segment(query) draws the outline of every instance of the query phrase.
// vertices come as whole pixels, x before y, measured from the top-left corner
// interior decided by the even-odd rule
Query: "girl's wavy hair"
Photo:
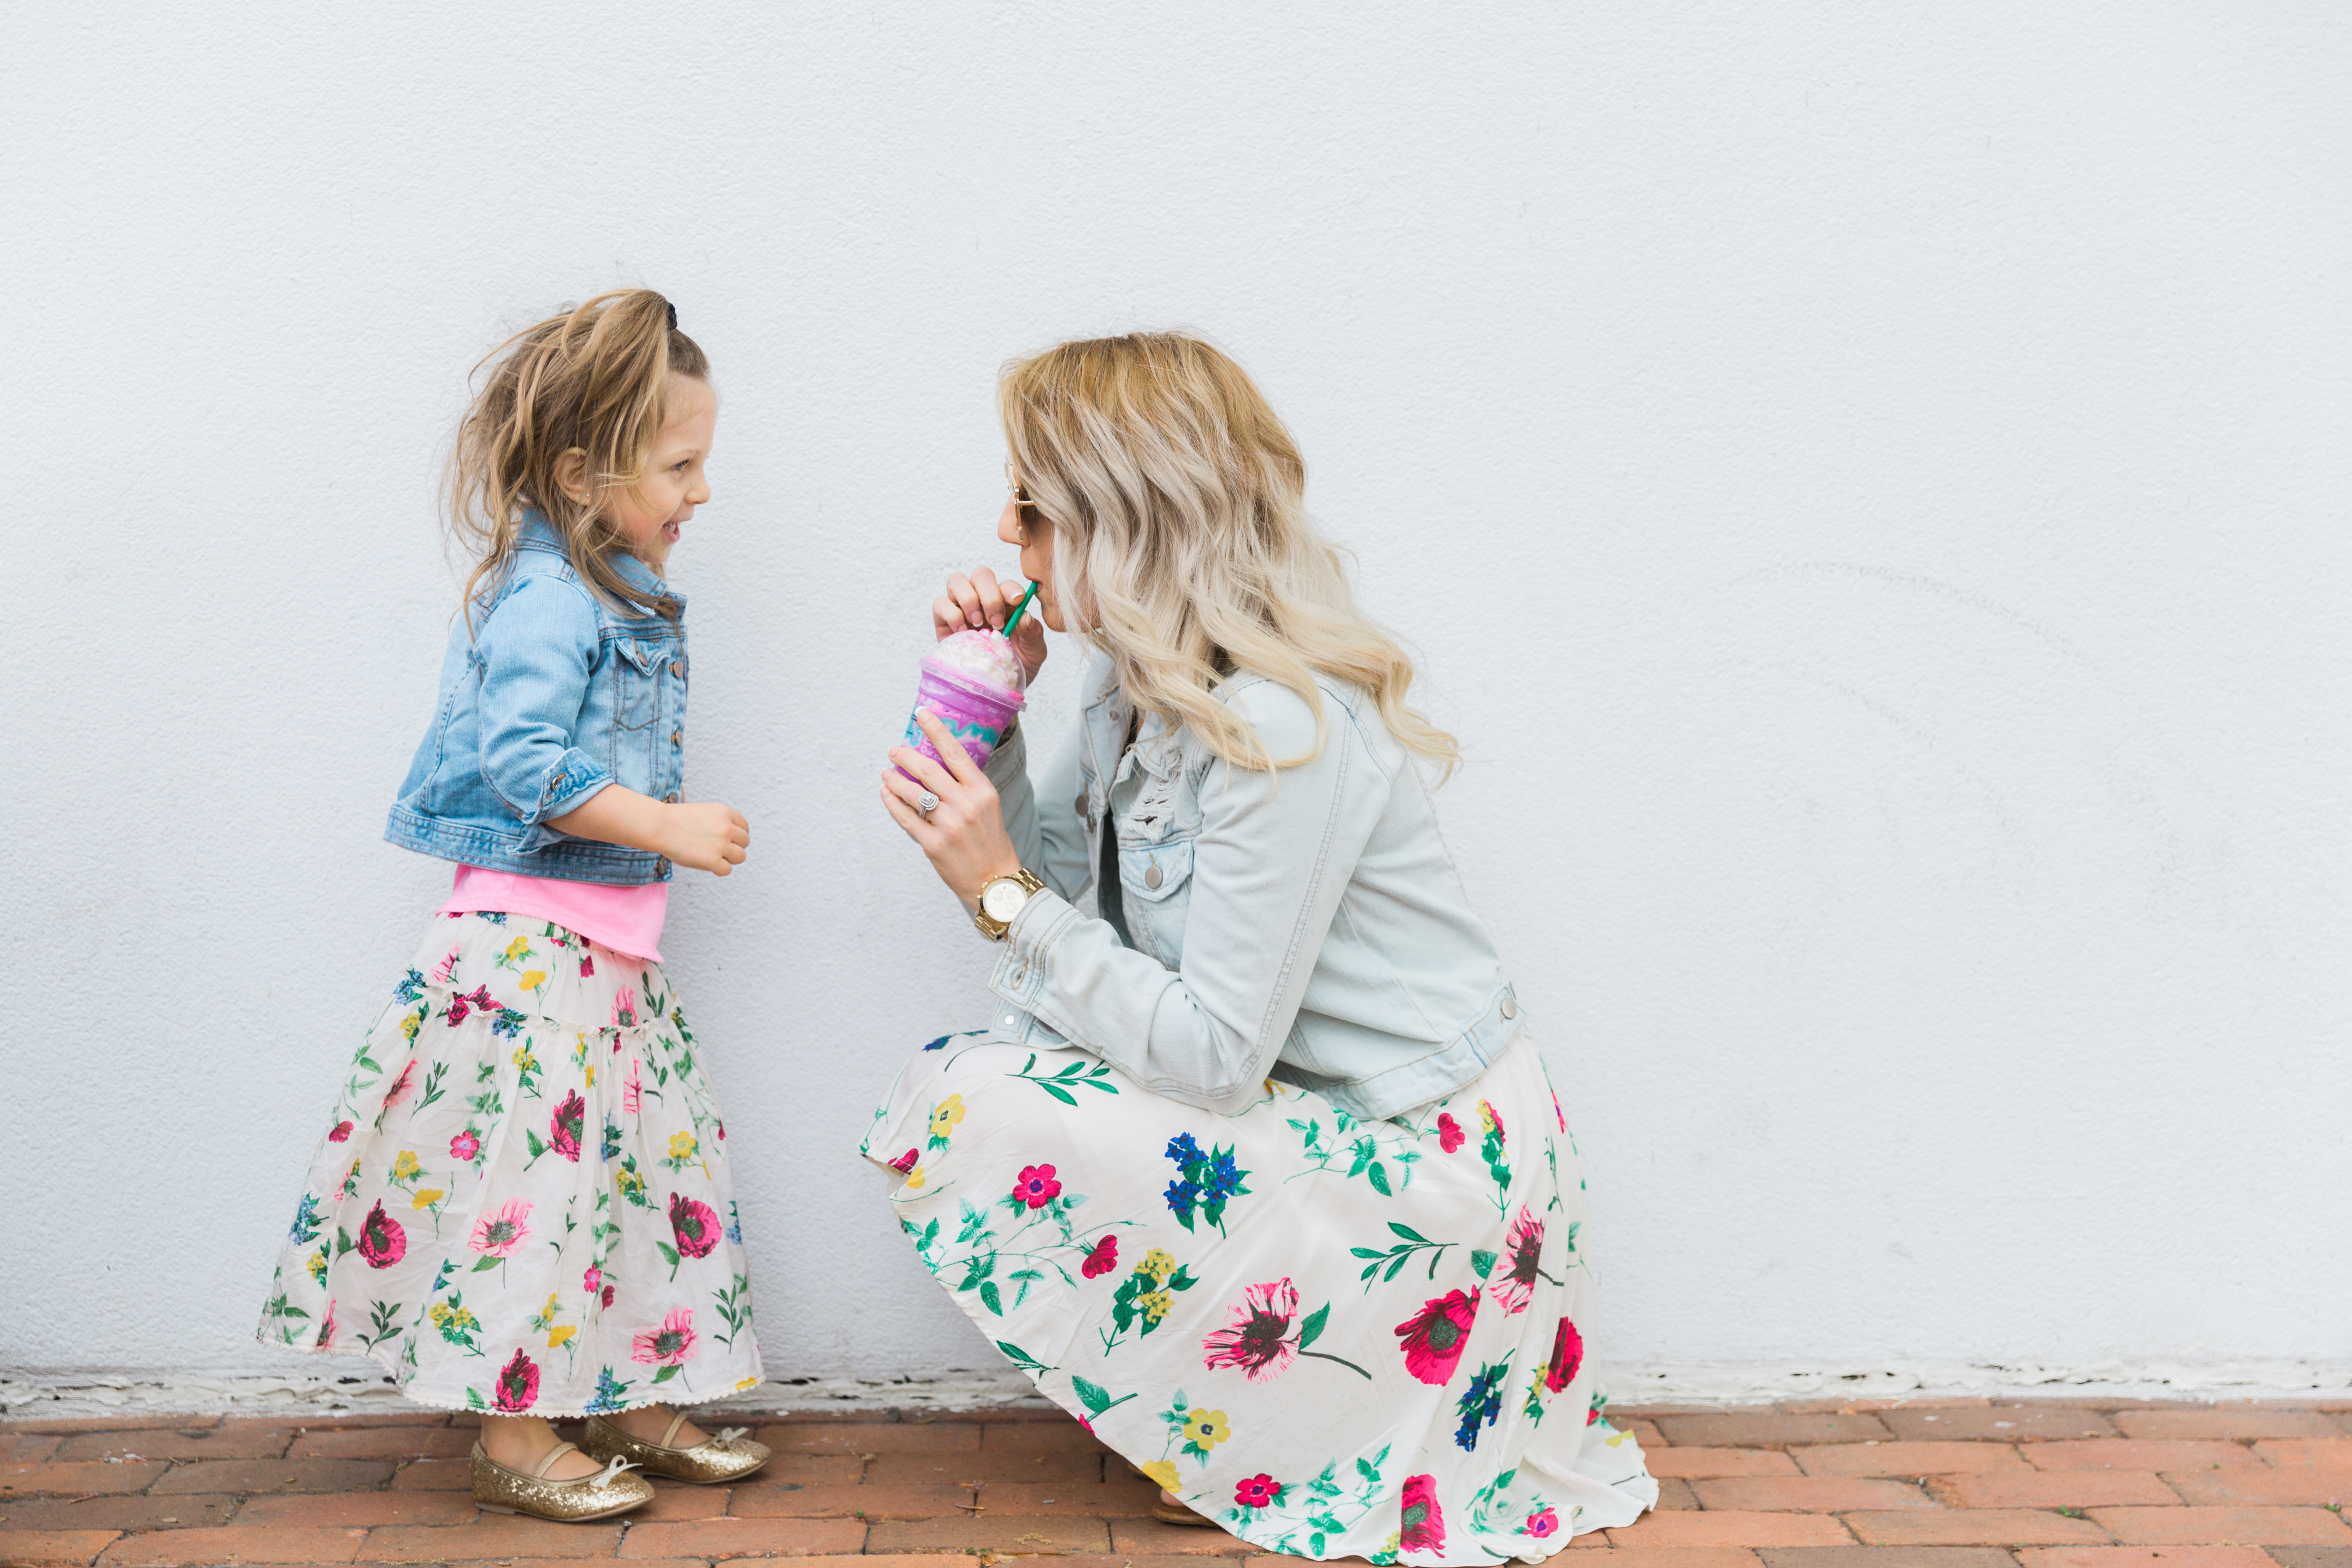
[[[676,328],[674,307],[655,290],[611,290],[512,336],[477,365],[492,367],[457,427],[446,478],[446,515],[451,535],[475,561],[463,595],[469,625],[479,596],[497,585],[511,564],[525,511],[545,513],[585,586],[619,614],[677,616],[676,601],[630,584],[615,565],[631,549],[609,507],[615,492],[635,494],[665,418],[671,375],[708,380],[709,364],[698,344]],[[590,499],[575,502],[556,479],[562,455],[576,447],[585,451]]]
[[[1289,433],[1244,370],[1200,338],[1171,331],[1071,342],[1007,364],[1000,376],[999,410],[1020,483],[1054,534],[1058,590],[1085,636],[1108,654],[1122,689],[1139,708],[1189,726],[1215,754],[1235,766],[1269,771],[1318,755],[1328,731],[1315,679],[1318,671],[1368,692],[1395,738],[1448,774],[1460,760],[1456,740],[1404,704],[1414,668],[1398,642],[1358,609],[1340,551],[1318,534],[1304,512],[1305,464]],[[1244,669],[1295,690],[1318,716],[1315,749],[1300,757],[1274,759],[1249,723],[1213,694],[1217,683]]]

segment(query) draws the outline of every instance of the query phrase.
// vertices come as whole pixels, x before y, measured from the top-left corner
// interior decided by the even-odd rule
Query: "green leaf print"
[[[1303,1351],[1318,1338],[1326,1326],[1330,1311],[1330,1304],[1327,1302],[1302,1321],[1297,1347]]]
[[[675,1363],[662,1367],[655,1375],[651,1381],[653,1385],[658,1385],[672,1379],[679,1374],[681,1368]]]
[[[995,1282],[992,1280],[982,1282],[979,1289],[980,1297],[983,1303],[992,1314],[1002,1316],[1003,1312],[1000,1291]]]
[[[1019,1346],[1005,1341],[996,1341],[997,1347],[1023,1371],[1039,1374],[1043,1374],[1055,1370],[1035,1359]]]
[[[1367,1172],[1367,1178],[1371,1185],[1385,1197],[1392,1194],[1384,1165],[1376,1161],[1370,1164]]]
[[[1486,1249],[1474,1249],[1471,1255],[1473,1268],[1482,1279],[1489,1277],[1498,1259],[1498,1254]]]
[[[1113,1399],[1107,1390],[1087,1379],[1074,1374],[1071,1378],[1073,1389],[1087,1409],[1091,1417],[1100,1417],[1109,1409],[1139,1396],[1134,1393]],[[1000,1348],[1011,1349],[1000,1341]]]

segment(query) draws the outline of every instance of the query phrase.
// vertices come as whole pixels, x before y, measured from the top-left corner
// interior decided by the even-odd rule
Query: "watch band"
[[[987,913],[986,900],[990,889],[1003,882],[1014,882],[1031,898],[1045,889],[1044,881],[1023,867],[1011,875],[991,879],[979,889],[973,918],[975,927],[991,941],[1003,941],[1010,931],[1010,922],[996,921]]]

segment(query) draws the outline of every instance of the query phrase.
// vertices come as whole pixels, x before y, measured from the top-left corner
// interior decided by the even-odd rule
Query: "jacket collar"
[[[526,511],[517,536],[517,548],[548,551],[568,561],[568,551],[544,513],[535,509]],[[665,581],[635,554],[623,553],[613,557],[616,573],[632,586],[651,595],[668,595],[683,608],[685,597],[671,591]]]

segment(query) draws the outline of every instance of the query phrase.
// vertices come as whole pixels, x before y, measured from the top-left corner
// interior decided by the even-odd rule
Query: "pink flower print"
[[[610,1308],[615,1300],[616,1289],[614,1285],[607,1284],[603,1287],[600,1296],[600,1307]]]
[[[1494,1298],[1507,1315],[1516,1315],[1528,1309],[1538,1273],[1544,1226],[1525,1205],[1507,1233],[1505,1274],[1494,1286]]]
[[[691,1325],[692,1309],[681,1307],[671,1310],[658,1328],[642,1331],[633,1339],[632,1360],[639,1364],[681,1365],[692,1356],[698,1338]]]
[[[685,1258],[700,1258],[712,1251],[722,1233],[714,1210],[699,1201],[688,1198],[681,1194],[673,1194],[668,1211],[677,1251]]]
[[[1444,1549],[1444,1516],[1437,1499],[1433,1475],[1424,1474],[1407,1478],[1404,1483],[1401,1500],[1400,1547],[1406,1552],[1439,1552]]]
[[[383,1205],[379,1200],[362,1222],[358,1248],[370,1268],[383,1269],[400,1262],[405,1252],[404,1232],[399,1223],[385,1213]]]
[[[581,1094],[574,1090],[567,1093],[553,1113],[550,1126],[550,1146],[569,1162],[577,1163],[581,1156],[581,1144],[585,1115],[585,1102]]]
[[[1506,1141],[1505,1128],[1501,1118],[1489,1102],[1482,1099],[1478,1107],[1481,1118],[1486,1126],[1495,1136],[1499,1146]]]
[[[1082,1276],[1089,1279],[1115,1270],[1118,1263],[1117,1237],[1115,1234],[1106,1234],[1097,1243],[1082,1264]],[[909,1150],[909,1157],[916,1152]]]
[[[724,1126],[723,1119],[714,1119],[717,1142],[725,1142],[727,1136]]]
[[[583,1291],[592,1296],[597,1295],[602,1285],[601,1268],[592,1264],[584,1272],[583,1281]]]
[[[448,1027],[457,1027],[469,1015],[469,1009],[476,1008],[489,1012],[498,1011],[498,1005],[488,993],[487,984],[477,986],[473,993],[453,995],[446,1014],[446,1022]]]
[[[911,1147],[900,1156],[889,1163],[892,1168],[903,1173],[910,1172],[919,1162],[919,1149]]]
[[[352,1121],[346,1120],[338,1122],[327,1136],[327,1142],[339,1143],[345,1142],[350,1138],[354,1125]]]
[[[624,1081],[623,1107],[625,1113],[635,1116],[641,1112],[642,1090],[639,1058],[632,1056]]]
[[[1480,1289],[1475,1287],[1466,1296],[1457,1289],[1444,1297],[1427,1300],[1423,1310],[1395,1328],[1412,1375],[1426,1384],[1442,1385],[1449,1380],[1465,1350],[1479,1300]]]
[[[1051,1164],[1039,1164],[1023,1168],[1017,1178],[1013,1195],[1033,1210],[1043,1207],[1060,1194],[1063,1185],[1056,1178],[1055,1166]]]
[[[1564,1134],[1566,1131],[1564,1113],[1561,1108],[1556,1090],[1551,1090],[1551,1098],[1559,1131]]]
[[[1458,1122],[1450,1113],[1441,1112],[1437,1121],[1442,1152],[1452,1153],[1461,1147],[1465,1139],[1465,1134]]]
[[[1547,1506],[1529,1515],[1522,1526],[1522,1533],[1539,1539],[1548,1538],[1558,1531],[1559,1520],[1555,1510]]]
[[[334,1300],[331,1298],[328,1301],[321,1327],[314,1343],[316,1347],[323,1349],[331,1347],[336,1331]]]
[[[415,1063],[413,1058],[404,1068],[388,1089],[383,1103],[382,1110],[388,1110],[402,1101],[411,1089]]]
[[[480,1140],[474,1131],[469,1128],[452,1138],[449,1148],[451,1158],[462,1162],[472,1162],[480,1150]]]
[[[540,1384],[540,1370],[519,1347],[513,1356],[498,1373],[493,1409],[504,1414],[519,1414],[529,1410],[535,1402]]]
[[[1299,1305],[1298,1294],[1288,1277],[1280,1280],[1247,1286],[1244,1301],[1230,1307],[1231,1326],[1213,1332],[1203,1340],[1204,1366],[1212,1370],[1238,1366],[1252,1384],[1271,1381],[1291,1366],[1297,1350],[1292,1328]]]
[[[593,977],[595,972],[593,956],[584,950],[580,957],[580,972],[582,978]]]
[[[1565,1389],[1575,1379],[1583,1357],[1583,1342],[1580,1333],[1570,1319],[1564,1316],[1559,1321],[1556,1333],[1555,1344],[1545,1379],[1547,1391],[1556,1394]]]
[[[1270,1475],[1262,1473],[1239,1482],[1234,1498],[1238,1507],[1252,1510],[1259,1510],[1279,1503],[1286,1489],[1284,1484],[1274,1480]]]
[[[462,947],[453,947],[434,972],[431,977],[432,984],[444,985],[452,984],[456,968],[462,952]]]
[[[492,1257],[508,1258],[519,1250],[530,1233],[527,1219],[534,1205],[530,1201],[517,1199],[509,1202],[497,1212],[478,1221],[468,1243],[472,1249]]]
[[[624,987],[616,992],[613,1006],[612,1026],[618,1027],[632,1027],[637,1023],[636,994],[633,988]]]

